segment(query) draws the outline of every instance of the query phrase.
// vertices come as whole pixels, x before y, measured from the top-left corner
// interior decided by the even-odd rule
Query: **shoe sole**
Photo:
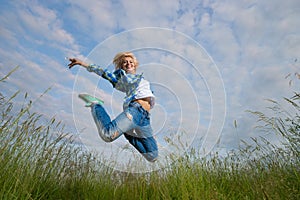
[[[89,107],[93,104],[102,104],[105,102],[97,98],[87,94],[79,94],[78,97],[84,101],[85,101],[86,104],[85,107]]]

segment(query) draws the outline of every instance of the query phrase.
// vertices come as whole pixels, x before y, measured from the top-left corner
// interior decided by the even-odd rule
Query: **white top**
[[[150,87],[150,83],[146,80],[143,77],[141,73],[141,75],[137,74],[126,74],[125,70],[120,69],[116,70],[112,73],[108,70],[106,69],[104,70],[100,67],[94,64],[92,64],[87,67],[88,72],[93,72],[101,76],[111,82],[114,88],[122,92],[126,93],[124,100],[123,108],[129,107],[128,106],[132,100],[145,98],[150,97],[150,106],[152,109],[155,103],[155,97],[152,92]]]
[[[151,90],[150,85],[150,83],[146,80],[142,78],[135,91],[136,91],[135,94],[135,99],[140,99],[150,97],[150,105],[152,109],[155,103],[155,97]]]

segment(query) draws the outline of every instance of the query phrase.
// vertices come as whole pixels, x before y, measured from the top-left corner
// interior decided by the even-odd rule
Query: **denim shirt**
[[[154,96],[150,88],[150,85],[148,81],[144,80],[142,74],[127,74],[124,70],[120,69],[115,70],[113,73],[94,64],[92,64],[87,67],[88,72],[93,72],[107,80],[112,84],[114,88],[120,91],[125,93],[126,95],[124,99],[123,107],[124,109],[128,107],[131,101],[135,99],[140,98],[151,97],[151,107],[153,107],[154,103]]]

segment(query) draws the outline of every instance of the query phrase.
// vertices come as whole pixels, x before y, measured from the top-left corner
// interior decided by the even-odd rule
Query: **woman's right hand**
[[[69,58],[70,63],[68,65],[70,70],[73,66],[78,65],[85,67],[88,67],[88,65],[89,64],[85,63],[79,59],[77,58]]]

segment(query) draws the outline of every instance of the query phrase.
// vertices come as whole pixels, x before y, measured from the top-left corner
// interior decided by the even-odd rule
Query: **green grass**
[[[169,166],[158,171],[146,173],[128,173],[116,171],[106,166],[104,160],[100,160],[101,156],[93,155],[76,145],[68,133],[65,133],[61,122],[57,122],[54,118],[45,123],[45,118],[37,113],[31,113],[30,109],[33,104],[25,93],[24,104],[21,108],[15,108],[13,102],[15,97],[21,94],[18,92],[10,97],[4,97],[0,92],[0,132],[1,136],[0,147],[0,199],[300,199],[299,189],[300,185],[299,168],[299,121],[299,93],[287,100],[295,111],[293,115],[283,112],[281,116],[275,115],[270,117],[260,112],[253,112],[266,130],[282,135],[285,140],[282,146],[278,147],[261,138],[254,138],[251,145],[246,143],[243,148],[223,158],[216,154],[203,158],[194,149]],[[278,113],[278,104],[274,102],[274,106],[270,108]],[[0,81],[3,84],[4,77]]]

